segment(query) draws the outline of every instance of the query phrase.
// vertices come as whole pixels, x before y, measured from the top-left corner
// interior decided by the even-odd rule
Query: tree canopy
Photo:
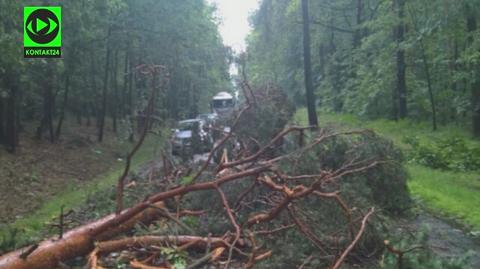
[[[36,137],[41,138],[45,135],[53,142],[61,135],[63,119],[68,115],[75,116],[79,122],[96,119],[99,130],[98,139],[102,140],[106,118],[112,118],[112,127],[116,132],[118,121],[140,114],[146,102],[143,80],[135,74],[135,66],[154,63],[166,66],[169,72],[169,82],[167,88],[160,94],[156,114],[164,119],[173,118],[194,117],[200,112],[207,110],[210,98],[217,92],[230,89],[228,69],[229,49],[224,46],[218,31],[213,7],[203,1],[192,0],[174,1],[131,0],[71,1],[59,3],[62,7],[63,59],[23,59],[22,54],[22,18],[24,2],[1,0],[1,11],[0,44],[4,55],[0,60],[0,141],[13,151],[18,141],[18,134],[24,126],[37,121]],[[30,5],[56,5],[56,1],[29,1]]]
[[[371,118],[385,117],[395,119],[407,117],[417,120],[431,120],[434,130],[438,124],[456,123],[473,130],[475,136],[479,135],[479,88],[478,77],[479,35],[477,24],[479,1],[462,1],[438,0],[434,1],[388,0],[347,0],[333,1],[319,0],[310,2],[311,42],[315,92],[322,110],[329,111],[353,113]],[[281,85],[291,98],[299,104],[304,104],[302,53],[302,14],[300,0],[263,0],[259,9],[250,19],[254,29],[248,38],[249,72],[254,81],[271,81]]]

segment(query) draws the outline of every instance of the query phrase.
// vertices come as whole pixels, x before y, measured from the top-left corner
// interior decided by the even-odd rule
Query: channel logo
[[[24,7],[24,58],[61,58],[61,7]]]

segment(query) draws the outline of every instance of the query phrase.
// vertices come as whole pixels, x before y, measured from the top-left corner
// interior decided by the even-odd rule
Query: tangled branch
[[[143,143],[153,109],[157,86],[156,81],[157,71],[156,67],[142,67],[140,71],[145,74],[153,76],[151,97],[147,109],[146,123],[141,137],[127,158],[127,164],[117,186],[117,204],[116,213],[99,221],[87,224],[67,233],[57,241],[46,240],[33,248],[28,248],[0,257],[0,268],[24,269],[49,268],[69,259],[90,253],[90,267],[95,268],[102,256],[112,252],[129,249],[144,248],[151,250],[153,257],[162,254],[158,252],[158,246],[172,246],[195,255],[202,252],[201,256],[191,262],[188,268],[196,268],[207,263],[220,264],[225,268],[231,268],[233,263],[241,263],[246,268],[252,268],[258,262],[272,256],[274,252],[264,247],[262,242],[269,237],[274,237],[283,231],[296,230],[310,241],[324,256],[329,258],[333,269],[338,269],[357,245],[365,231],[367,222],[374,212],[373,207],[364,215],[354,219],[353,211],[341,196],[340,191],[332,187],[339,185],[342,178],[354,174],[362,173],[382,163],[377,160],[360,160],[352,157],[337,169],[321,169],[316,173],[295,175],[282,170],[280,163],[296,156],[301,156],[328,140],[339,136],[356,135],[362,132],[329,133],[322,129],[316,130],[316,136],[306,146],[303,142],[295,149],[287,153],[279,151],[274,154],[264,154],[268,151],[276,149],[278,142],[288,138],[292,134],[298,134],[304,137],[304,131],[311,127],[290,126],[280,131],[266,143],[250,154],[229,160],[225,157],[214,171],[208,170],[214,155],[233,136],[239,120],[252,105],[254,95],[248,83],[244,83],[248,102],[239,111],[230,131],[220,140],[210,152],[206,161],[195,174],[191,183],[184,185],[176,185],[160,191],[122,212],[124,182],[129,170],[131,158]],[[308,197],[317,201],[330,200],[345,214],[347,240],[341,245],[344,249],[340,255],[335,254],[327,235],[317,235],[311,225],[303,220],[294,204],[304,201]],[[183,215],[197,216],[213,213],[206,203],[202,211],[180,210],[182,197],[188,194],[193,195],[202,191],[210,191],[218,193],[226,217],[231,225],[222,232],[208,237],[196,235],[196,230],[184,224],[179,218]],[[139,220],[146,223],[162,217],[183,228],[191,234],[169,236],[158,236],[150,235],[109,239],[131,229]],[[226,188],[227,183],[238,183],[253,180],[239,195],[232,195]],[[132,259],[131,263],[134,267],[143,268],[163,266],[169,268],[164,264],[154,264],[154,257],[144,260]],[[177,214],[171,213],[166,203],[171,198],[177,202]],[[251,210],[242,205],[258,203],[262,201],[262,210]],[[209,179],[205,180],[198,180],[207,170]],[[176,178],[171,175],[163,175],[163,178]],[[175,173],[164,168],[165,172]]]

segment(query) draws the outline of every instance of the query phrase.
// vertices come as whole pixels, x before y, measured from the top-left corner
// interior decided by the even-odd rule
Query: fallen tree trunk
[[[358,132],[332,133],[320,130],[317,137],[307,144],[282,155],[265,156],[265,153],[288,134],[297,131],[301,134],[307,128],[289,127],[278,134],[268,143],[253,153],[241,154],[231,161],[223,159],[207,182],[200,178],[209,165],[213,155],[219,146],[213,148],[206,162],[187,184],[173,185],[177,181],[170,181],[170,187],[147,198],[128,209],[77,228],[57,238],[46,240],[41,243],[5,255],[0,258],[0,269],[41,269],[56,268],[62,262],[91,253],[89,263],[92,268],[97,268],[98,255],[129,248],[153,245],[175,244],[184,249],[191,248],[203,249],[207,252],[202,258],[193,261],[188,268],[196,268],[210,262],[216,262],[228,248],[228,258],[222,263],[225,268],[229,268],[233,252],[240,254],[238,261],[249,259],[244,268],[252,268],[257,261],[268,257],[272,254],[271,250],[265,250],[256,244],[254,226],[267,223],[279,217],[283,211],[293,207],[292,203],[310,195],[336,199],[338,205],[346,214],[347,229],[353,240],[335,262],[335,266],[339,267],[357,244],[365,229],[365,224],[373,210],[363,217],[362,226],[355,234],[355,222],[352,217],[352,211],[338,195],[340,191],[334,191],[327,193],[322,192],[337,180],[345,176],[365,171],[380,163],[374,160],[358,161],[359,156],[353,154],[336,170],[321,170],[312,174],[290,176],[284,173],[278,163],[283,160],[293,161],[293,167],[297,168],[297,163],[305,152],[329,138],[341,135],[358,134]],[[225,235],[207,238],[190,235],[174,236],[149,236],[131,237],[107,241],[133,228],[136,223],[148,223],[162,216],[174,221],[185,229],[195,233],[178,218],[184,215],[198,215],[200,212],[180,211],[180,201],[182,196],[192,193],[215,189],[220,195],[221,201],[227,217],[235,231],[225,226]],[[221,187],[229,182],[254,179],[254,184],[243,192],[232,207],[227,196]],[[310,228],[292,214],[293,224],[267,231],[265,235],[290,227],[297,227],[308,238],[313,238],[316,246],[322,248],[321,239],[314,234]],[[254,204],[260,202],[264,203],[267,209],[260,212],[241,211],[243,202],[249,193],[252,197],[246,203]],[[117,192],[117,208],[121,208],[124,179],[120,178]],[[174,198],[176,206],[176,214],[170,214],[163,202]],[[270,190],[268,195],[259,199],[254,191],[258,185]],[[149,261],[139,261],[134,258],[131,262],[138,268],[153,268],[145,263],[156,263]],[[206,199],[196,202],[204,206],[206,212],[211,211],[209,202],[219,202],[214,200]],[[336,248],[332,248],[330,252],[339,248],[339,231],[336,225],[333,229]],[[237,218],[245,213],[250,217],[240,225]],[[229,132],[220,143],[226,142],[233,132]],[[337,257],[338,253],[334,254],[324,251],[326,256]],[[180,174],[174,173],[168,177],[179,179]],[[251,253],[245,252],[245,248],[251,249]],[[271,229],[270,224],[263,227]]]
[[[97,235],[95,231],[106,223],[111,221],[119,216],[112,214],[101,219],[74,229],[64,234],[63,238],[59,239],[54,237],[46,240],[36,245],[31,246],[12,252],[0,257],[0,269],[41,269],[56,268],[59,262],[68,260],[80,256],[88,254],[94,247],[95,241],[102,240],[106,240],[132,229],[138,223],[148,224],[162,216],[162,212],[156,208],[150,207],[138,213],[133,217],[122,223]],[[164,203],[156,203],[156,207],[164,208]]]
[[[167,199],[194,191],[214,189],[223,184],[237,179],[259,174],[269,169],[272,164],[266,164],[233,174],[228,174],[213,181],[197,183],[180,187],[159,193],[117,215],[113,214],[92,223],[86,224],[63,235],[63,238],[58,240],[49,239],[42,242],[28,255],[24,255],[33,247],[28,247],[5,255],[0,258],[0,269],[37,269],[55,268],[60,261],[65,261],[76,257],[85,255],[94,249],[94,242],[108,239],[132,228],[136,223],[141,222],[147,223],[164,214],[157,208],[151,206],[164,207],[163,201]]]
[[[226,247],[227,245],[224,239],[219,237],[212,237],[210,238],[206,237],[183,235],[177,236],[149,236],[129,237],[116,240],[102,242],[96,243],[96,249],[98,254],[116,252],[133,247],[141,247],[153,245],[160,245],[169,244],[182,245],[189,244],[189,247],[204,250],[209,246],[214,249],[220,247]],[[242,248],[247,243],[243,240],[239,240],[235,245]]]

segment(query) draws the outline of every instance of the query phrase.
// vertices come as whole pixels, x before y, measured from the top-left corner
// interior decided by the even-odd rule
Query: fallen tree
[[[126,221],[110,227],[102,232],[98,232],[98,228],[118,217],[117,215],[112,214],[94,222],[81,226],[66,233],[60,238],[56,236],[39,243],[10,253],[0,257],[0,268],[4,269],[25,268],[56,268],[60,262],[87,254],[93,249],[95,240],[107,240],[117,235],[131,230],[136,224],[141,223],[147,224],[160,217],[162,212],[152,207],[141,211]],[[156,207],[164,207],[163,203],[157,203]]]
[[[213,155],[232,137],[243,114],[256,104],[249,100],[254,95],[248,84],[244,83],[244,91],[247,101],[244,107],[240,109],[232,128],[211,151],[206,161],[186,183],[179,178],[179,171],[171,171],[163,176],[170,187],[147,198],[130,208],[77,228],[64,234],[60,239],[52,238],[35,245],[10,253],[0,257],[0,269],[33,269],[56,268],[59,264],[78,256],[84,256],[90,252],[90,266],[96,269],[100,256],[116,251],[138,247],[149,248],[155,253],[145,261],[131,260],[131,266],[138,268],[149,268],[148,263],[159,268],[168,268],[168,261],[155,261],[159,246],[166,244],[185,250],[191,250],[193,256],[203,253],[200,258],[192,260],[188,268],[194,268],[206,263],[214,263],[224,268],[232,268],[232,261],[250,269],[257,263],[272,256],[274,252],[264,244],[268,239],[286,231],[296,230],[308,239],[331,268],[339,268],[355,250],[367,229],[367,223],[375,211],[374,207],[358,209],[350,206],[343,198],[339,190],[344,178],[363,173],[385,164],[386,160],[368,159],[354,152],[365,144],[362,139],[356,138],[347,157],[334,168],[325,167],[320,163],[315,164],[316,168],[310,173],[298,168],[301,159],[320,147],[345,137],[361,137],[367,133],[361,131],[337,132],[327,129],[320,129],[313,132],[311,137],[305,138],[308,127],[291,126],[284,129],[255,151],[247,150],[230,160],[225,156],[219,164],[212,166]],[[124,237],[108,241],[130,230],[137,223],[149,223],[162,216],[180,225],[187,226],[179,219],[184,215],[205,215],[214,217],[220,211],[228,223],[215,230],[207,224],[208,237],[192,234],[157,236]],[[337,230],[330,234],[315,221],[306,221],[312,209],[304,202],[325,203],[325,199],[333,202],[334,207],[339,209],[344,216],[336,221],[342,224],[333,227]],[[204,212],[181,210],[183,197],[195,196],[203,200],[193,204],[201,207]],[[300,142],[286,152],[271,152],[282,139],[293,141],[296,136]],[[125,176],[128,171],[128,166],[117,187],[117,210],[121,208]],[[165,205],[173,201],[177,209],[171,213],[171,207]],[[146,68],[147,72],[153,75],[156,68]],[[202,193],[209,195],[208,199],[202,198]],[[152,91],[157,87],[153,83]],[[243,183],[249,183],[245,189]]]

